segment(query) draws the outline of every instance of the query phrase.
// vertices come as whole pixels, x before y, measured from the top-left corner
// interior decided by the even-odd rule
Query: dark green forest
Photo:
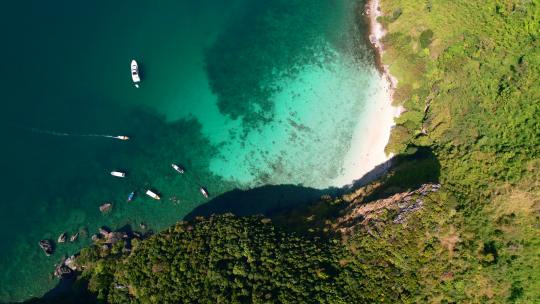
[[[127,302],[135,297],[138,301],[156,303],[191,303],[200,301],[210,303],[281,302],[309,301],[326,302],[336,302],[343,297],[335,287],[340,273],[336,259],[336,249],[324,243],[299,237],[276,228],[269,219],[258,217],[235,217],[230,214],[198,219],[192,222],[181,222],[165,231],[136,245],[132,254],[124,256],[105,253],[96,246],[82,251],[79,262],[92,268],[87,274],[89,289],[97,294],[99,300],[107,300],[113,303],[122,303]]]

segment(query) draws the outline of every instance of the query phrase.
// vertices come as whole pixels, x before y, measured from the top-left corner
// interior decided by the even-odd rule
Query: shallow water
[[[75,243],[58,245],[55,255],[46,258],[36,244],[42,238],[55,239],[62,231],[94,233],[102,224],[115,228],[144,222],[155,231],[176,222],[205,201],[197,190],[200,185],[207,186],[213,198],[234,188],[246,189],[268,184],[298,184],[319,189],[345,184],[340,177],[351,175],[343,160],[352,146],[353,131],[370,112],[373,98],[382,85],[356,14],[360,2],[351,0],[276,0],[270,1],[240,0],[160,1],[156,4],[146,1],[93,1],[84,3],[69,1],[11,1],[0,13],[0,23],[4,40],[1,64],[2,106],[0,132],[4,143],[0,151],[1,174],[0,227],[0,301],[12,301],[40,295],[57,283],[49,274],[62,255],[71,254],[90,241],[87,236]],[[142,82],[138,90],[132,86],[128,68],[132,57],[140,62]],[[159,202],[143,196],[146,188],[158,190],[164,198]],[[129,135],[131,140],[123,141],[97,136],[79,136],[92,134]],[[104,202],[113,202],[113,211],[103,216],[97,207]],[[178,175],[169,167],[172,162],[184,164],[186,175]],[[129,175],[124,179],[113,178],[108,173],[113,170],[125,170]],[[132,190],[137,192],[136,200],[127,204],[126,197]]]

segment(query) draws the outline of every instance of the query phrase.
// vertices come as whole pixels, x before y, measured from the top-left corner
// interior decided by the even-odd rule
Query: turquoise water
[[[175,222],[205,202],[197,190],[200,185],[206,186],[213,197],[236,188],[246,189],[269,184],[298,184],[319,189],[342,185],[335,181],[347,171],[342,160],[350,149],[353,131],[369,112],[373,97],[381,86],[357,13],[362,2],[350,0],[284,0],[262,1],[251,0],[127,1],[36,1],[7,1],[0,13],[3,42],[1,66],[2,109],[0,133],[2,137],[0,185],[0,301],[12,301],[40,295],[58,283],[50,275],[56,262],[65,254],[71,254],[90,241],[85,232],[92,235],[102,224],[117,228],[127,224],[135,226],[144,221],[152,230],[159,230]],[[42,238],[56,239],[64,230],[70,235],[80,230],[82,236],[77,243],[58,245],[54,256],[46,257],[36,244]],[[142,79],[141,88],[134,89],[129,74],[129,63],[132,58],[139,60]],[[162,194],[161,202],[144,197],[145,188],[154,188]],[[188,169],[184,177],[177,174],[169,167],[173,161],[183,164]],[[97,208],[104,202],[113,202],[113,211],[103,216]],[[127,179],[117,179],[109,176],[110,170],[127,170]],[[129,135],[131,140],[123,141],[97,136],[79,135]],[[132,190],[139,195],[129,204],[125,200]]]

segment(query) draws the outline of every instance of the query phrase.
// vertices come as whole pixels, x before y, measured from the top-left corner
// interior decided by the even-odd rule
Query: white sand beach
[[[380,76],[380,83],[377,83],[376,94],[370,98],[372,102],[366,110],[367,112],[357,126],[353,135],[351,147],[344,161],[343,166],[344,170],[343,174],[334,180],[334,184],[339,185],[345,185],[359,179],[379,165],[384,163],[393,156],[385,154],[385,148],[389,140],[391,130],[395,124],[395,118],[399,116],[404,109],[400,106],[392,106],[392,99],[393,91],[397,84],[397,80],[390,75],[388,66],[380,66],[382,72]],[[382,14],[379,8],[379,0],[371,0],[366,6],[365,12],[368,16],[370,33],[369,38],[377,52],[376,56],[382,56],[383,51],[383,46],[381,40],[384,36],[385,32],[381,24],[377,22],[377,18]]]

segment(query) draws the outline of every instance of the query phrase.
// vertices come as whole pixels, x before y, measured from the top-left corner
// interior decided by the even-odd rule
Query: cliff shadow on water
[[[237,216],[261,215],[270,215],[286,208],[303,206],[313,201],[318,199],[323,195],[335,195],[341,191],[337,188],[331,188],[320,190],[299,185],[267,185],[248,190],[242,190],[236,189],[225,193],[213,199],[207,203],[199,206],[185,216],[185,220],[190,220],[197,216],[208,216],[214,214],[232,213]]]
[[[376,180],[380,180],[383,186],[369,196],[370,200],[392,195],[396,193],[415,189],[425,183],[438,183],[440,174],[440,164],[436,156],[429,148],[421,147],[410,147],[405,154],[400,154],[379,165],[350,185],[339,188],[316,189],[295,185],[269,185],[247,190],[236,189],[222,194],[208,202],[197,207],[184,217],[187,221],[199,216],[209,216],[213,214],[231,213],[237,216],[262,215],[272,217],[286,211],[294,209],[301,209],[315,202],[320,201],[322,197],[336,197],[351,192]]]
[[[409,191],[417,188],[426,183],[439,183],[441,166],[437,157],[431,149],[426,147],[409,147],[404,153],[396,155],[388,161],[378,166],[358,180],[353,183],[353,190],[377,180],[381,181],[381,186],[365,200],[367,201],[387,197],[400,192]]]

